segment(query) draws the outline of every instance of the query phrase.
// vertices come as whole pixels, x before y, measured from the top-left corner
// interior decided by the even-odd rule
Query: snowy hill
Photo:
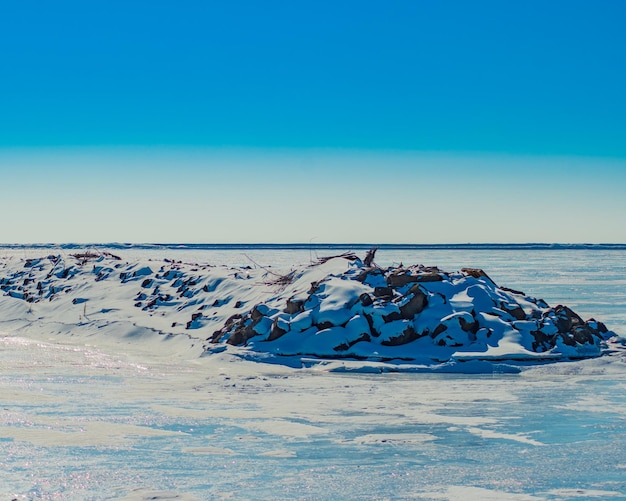
[[[58,334],[133,337],[158,334],[160,340],[180,340],[207,356],[230,345],[240,346],[248,354],[262,353],[274,357],[308,357],[433,365],[474,360],[557,360],[600,356],[613,334],[600,321],[584,320],[566,306],[551,307],[541,300],[495,284],[482,269],[468,269],[452,272],[419,265],[382,268],[351,255],[337,256],[283,275],[266,268],[233,268],[169,261],[125,262],[112,254],[80,253],[67,256],[53,255],[34,259],[0,258],[0,326],[25,329],[34,327]]]

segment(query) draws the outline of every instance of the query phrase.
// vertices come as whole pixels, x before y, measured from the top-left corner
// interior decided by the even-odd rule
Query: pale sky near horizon
[[[315,242],[434,243],[497,242],[626,243],[626,46],[626,4],[617,0],[539,2],[462,1],[328,2],[187,1],[83,2],[5,2],[0,5],[0,181],[3,209],[0,218],[0,244],[48,242]]]

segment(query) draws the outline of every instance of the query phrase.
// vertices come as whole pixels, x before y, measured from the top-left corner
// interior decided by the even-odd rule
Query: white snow
[[[390,499],[497,500],[625,499],[624,477],[626,357],[619,341],[606,340],[611,356],[596,357],[604,348],[600,343],[560,344],[544,352],[531,350],[532,331],[545,308],[542,303],[495,288],[489,281],[453,272],[450,281],[420,283],[429,305],[413,318],[396,318],[412,284],[395,289],[392,301],[374,297],[374,287],[385,287],[384,274],[372,274],[363,282],[353,280],[363,269],[344,259],[294,270],[292,282],[279,284],[276,275],[263,268],[250,269],[156,260],[91,259],[83,265],[69,255],[54,263],[45,256],[29,262],[21,254],[0,259],[0,279],[7,288],[0,298],[0,489],[1,499]],[[207,342],[234,314],[247,315],[255,306],[263,317],[245,346]],[[428,335],[395,347],[381,344],[412,327],[418,333],[442,324],[453,346],[439,345]],[[311,308],[291,314],[285,311],[288,299],[309,301]],[[349,343],[369,332],[371,340],[355,342],[339,359],[336,344]],[[274,321],[288,332],[274,341],[266,341]],[[543,333],[557,334],[556,319],[544,318]],[[329,323],[347,323],[319,329],[314,326],[323,310]],[[520,321],[509,312],[517,303],[528,317]],[[366,313],[383,332],[374,338]],[[364,292],[375,301],[366,307],[359,298]],[[29,303],[26,299],[42,290],[40,301]],[[481,323],[474,335],[469,325],[474,318]],[[321,284],[320,294],[310,293],[312,283]],[[306,352],[293,358],[280,354]]]
[[[594,342],[573,342],[558,330],[554,312],[532,297],[509,293],[499,288],[487,277],[458,272],[448,273],[418,267],[394,269],[366,268],[361,261],[338,257],[313,266],[301,267],[283,275],[265,268],[230,267],[166,260],[125,261],[106,254],[81,253],[22,259],[15,255],[0,258],[0,319],[5,327],[17,332],[34,329],[53,335],[115,340],[126,345],[145,339],[165,354],[181,353],[188,357],[222,350],[215,343],[245,344],[248,357],[267,353],[282,357],[352,358],[425,364],[438,371],[441,365],[473,360],[504,361],[564,359],[599,356],[605,347],[604,339],[594,338]],[[389,287],[392,273],[400,273],[407,283]],[[537,346],[537,331],[551,344]],[[248,326],[249,330],[240,338],[234,330]],[[416,294],[422,294],[423,304],[417,304]],[[466,364],[455,370],[475,370]],[[600,326],[595,320],[588,325],[596,329]]]

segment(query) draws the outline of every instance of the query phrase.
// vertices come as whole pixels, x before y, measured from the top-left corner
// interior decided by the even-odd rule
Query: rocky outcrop
[[[542,301],[511,289],[499,288],[483,270],[464,268],[458,272],[445,272],[437,268],[420,266],[381,268],[356,260],[341,274],[332,273],[312,283],[302,283],[293,287],[288,297],[277,296],[218,331],[210,338],[210,342],[245,345],[255,350],[267,351],[280,355],[299,355],[387,359],[420,360],[426,358],[441,360],[473,353],[477,359],[483,353],[486,357],[517,358],[570,358],[599,355],[604,341],[612,334],[603,324],[592,319],[585,322],[570,309],[564,306],[550,307]]]
[[[0,289],[3,293],[2,301],[25,301],[36,318],[98,328],[116,322],[132,323],[167,335],[181,334],[195,342],[206,340],[205,350],[210,353],[218,345],[233,345],[278,356],[301,356],[430,362],[473,358],[504,359],[554,359],[598,356],[613,333],[595,319],[584,320],[567,306],[550,307],[545,301],[495,284],[483,270],[467,267],[453,273],[422,265],[381,268],[374,263],[370,252],[369,265],[351,254],[321,260],[318,264],[294,270],[284,276],[262,268],[230,268],[171,261],[125,262],[113,256],[87,254],[26,259],[0,260]]]

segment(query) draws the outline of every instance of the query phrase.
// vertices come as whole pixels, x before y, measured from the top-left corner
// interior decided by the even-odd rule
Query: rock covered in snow
[[[584,320],[567,306],[552,306],[518,291],[497,286],[484,271],[467,267],[453,273],[422,265],[379,268],[369,258],[367,264],[354,255],[343,255],[281,275],[262,267],[219,267],[172,261],[126,262],[112,255],[84,253],[28,259],[0,258],[0,322],[38,322],[56,332],[74,333],[76,329],[98,334],[142,329],[167,337],[178,336],[203,346],[206,354],[223,349],[224,345],[236,345],[257,353],[287,356],[409,362],[428,364],[472,360],[529,360],[581,358],[599,356],[612,334],[600,321]],[[26,311],[14,305],[28,303]]]
[[[198,343],[237,312],[245,311],[246,305],[262,301],[270,292],[264,288],[256,286],[257,282],[266,280],[267,273],[263,270],[222,267],[169,260],[126,261],[107,253],[84,252],[70,255],[62,254],[24,260],[14,257],[0,257],[0,322],[19,320],[9,299],[18,299],[29,303],[28,313],[21,322],[36,322],[40,328],[72,333],[78,329],[89,330],[100,333],[112,329],[119,331],[143,329],[165,336],[180,335]]]
[[[376,266],[366,266],[359,260],[336,259],[308,269],[279,294],[254,307],[246,314],[234,316],[209,338],[209,342],[244,345],[253,350],[288,356],[305,356],[383,360],[434,361],[481,359],[548,359],[589,357],[600,355],[604,341],[613,335],[603,324],[592,319],[585,321],[568,307],[560,305],[553,308],[542,301],[515,290],[498,287],[483,270],[465,268],[455,272],[445,272],[437,268],[420,266],[380,268]]]

